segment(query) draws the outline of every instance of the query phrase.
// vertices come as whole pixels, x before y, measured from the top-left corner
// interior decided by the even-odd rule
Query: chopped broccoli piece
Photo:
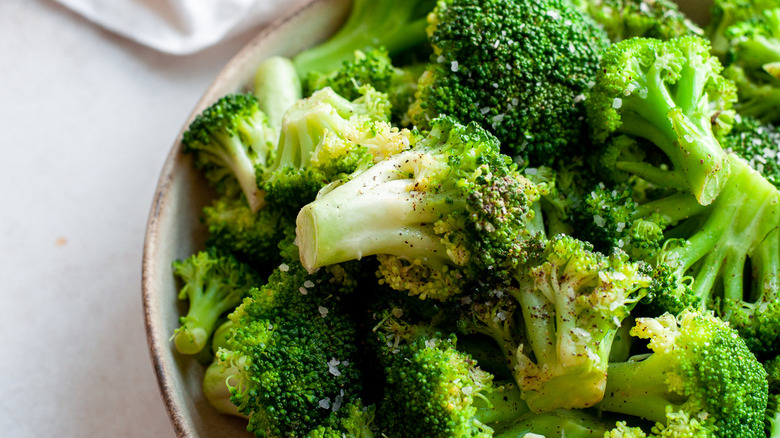
[[[603,142],[613,133],[631,135],[648,140],[662,151],[671,164],[671,170],[645,162],[621,161],[618,168],[657,184],[691,192],[702,205],[712,203],[729,177],[729,162],[713,130],[712,119],[727,111],[735,96],[733,84],[720,75],[722,68],[718,60],[710,55],[708,41],[697,37],[682,37],[664,42],[647,38],[635,38],[615,43],[605,52],[591,97],[588,101],[588,114],[596,141]]]
[[[746,346],[743,339],[725,322],[707,313],[685,311],[677,317],[667,313],[657,318],[638,318],[631,335],[648,340],[651,353],[625,362],[611,363],[608,369],[607,385],[604,398],[596,407],[601,410],[640,417],[657,423],[652,431],[661,436],[762,437],[768,389],[765,370]]]
[[[710,20],[705,29],[707,38],[712,42],[712,51],[724,61],[730,46],[730,40],[727,34],[728,29],[737,23],[748,20],[758,15],[765,10],[778,7],[777,0],[714,0],[711,7]]]
[[[430,17],[429,39],[434,50],[427,71],[421,76],[418,86],[418,98],[409,110],[410,118],[419,129],[427,129],[435,118],[442,115],[452,116],[465,123],[476,122],[496,135],[506,153],[522,156],[534,166],[545,164],[565,155],[578,146],[586,131],[584,101],[597,68],[599,55],[608,42],[605,34],[564,0],[442,0]]]
[[[679,8],[677,3],[671,0],[572,0],[578,10],[590,16],[605,30],[611,41],[615,42],[636,37],[644,37],[665,40],[688,35],[704,36],[704,31],[696,24],[691,21]]]
[[[318,267],[379,254],[385,281],[395,288],[407,289],[423,298],[445,299],[462,288],[458,286],[490,270],[499,275],[498,267],[511,265],[527,256],[526,240],[531,240],[536,233],[525,227],[534,213],[530,206],[538,199],[541,189],[520,174],[509,157],[501,154],[496,139],[475,124],[461,125],[450,117],[434,121],[432,130],[409,150],[389,157],[369,168],[351,175],[348,181],[319,196],[315,201],[303,207],[297,218],[297,233],[302,263],[311,271]]]
[[[302,84],[290,59],[278,56],[274,56],[262,62],[256,70],[253,80],[253,94],[257,97],[259,107],[268,117],[270,126],[277,135],[273,140],[274,145],[278,139],[278,134],[281,129],[283,117],[288,108],[302,97]]]
[[[203,171],[206,177],[220,192],[230,193],[237,183],[244,195],[252,211],[257,211],[265,205],[264,194],[256,183],[256,172],[268,164],[273,151],[272,142],[277,136],[269,123],[267,115],[261,111],[256,97],[251,94],[230,94],[221,98],[197,115],[182,136],[182,142],[184,153],[194,153],[196,167]]]
[[[216,327],[219,317],[239,305],[251,288],[262,284],[259,275],[247,265],[238,261],[229,253],[217,251],[214,247],[199,252],[183,260],[174,260],[172,267],[174,275],[182,280],[183,284],[179,292],[179,299],[189,301],[189,307],[186,315],[180,318],[180,327],[176,329],[173,340],[177,350],[184,354],[194,354],[203,350]]]
[[[308,275],[300,264],[284,263],[277,268],[262,287],[253,289],[240,306],[228,316],[233,324],[225,347],[217,351],[219,371],[231,394],[231,402],[236,405],[240,414],[249,418],[248,430],[258,436],[302,436],[322,425],[336,424],[339,418],[349,417],[349,403],[358,403],[362,385],[357,353],[356,326],[339,296],[357,287],[357,283],[341,269],[324,269],[313,275]],[[215,384],[214,389],[220,392],[225,389]]]

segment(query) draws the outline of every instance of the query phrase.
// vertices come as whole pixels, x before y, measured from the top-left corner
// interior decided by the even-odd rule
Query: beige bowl
[[[203,246],[206,233],[198,219],[202,208],[211,199],[212,191],[192,164],[190,156],[181,154],[181,144],[177,141],[168,155],[159,180],[148,222],[143,261],[143,300],[149,349],[164,402],[178,437],[209,437],[248,436],[245,420],[220,414],[209,405],[200,388],[205,367],[191,358],[177,353],[170,340],[179,318],[186,310],[178,299],[171,264],[173,260],[187,257]],[[267,27],[230,61],[205,93],[184,124],[179,137],[196,115],[223,95],[244,89],[251,81],[256,67],[263,60],[274,55],[292,55],[324,39],[339,27],[349,9],[349,0],[312,0],[301,9]],[[682,9],[698,22],[706,19],[711,0],[679,1]]]
[[[143,300],[149,349],[164,402],[178,437],[208,437],[247,436],[246,421],[220,414],[212,408],[202,394],[201,385],[204,367],[192,358],[177,354],[170,339],[178,323],[178,318],[186,310],[179,301],[171,267],[173,260],[187,257],[202,247],[206,233],[198,219],[202,208],[210,200],[212,192],[199,172],[194,169],[190,156],[181,153],[181,144],[177,141],[172,147],[162,170],[148,221],[143,260]],[[195,116],[223,95],[243,90],[251,82],[256,68],[262,60],[274,55],[292,55],[322,40],[334,32],[343,21],[349,8],[349,2],[344,0],[313,0],[292,15],[285,17],[266,28],[258,35],[228,63],[205,93],[184,124],[178,138]]]

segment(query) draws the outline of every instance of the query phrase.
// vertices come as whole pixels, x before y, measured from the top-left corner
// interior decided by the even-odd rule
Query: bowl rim
[[[148,350],[162,399],[169,418],[178,437],[198,436],[181,411],[184,401],[175,391],[176,387],[174,379],[169,371],[172,366],[164,358],[163,351],[169,347],[169,339],[160,335],[164,321],[160,317],[161,311],[152,305],[156,294],[160,292],[154,283],[155,275],[154,261],[156,253],[163,209],[167,192],[173,181],[173,174],[181,158],[181,136],[195,117],[214,101],[225,94],[225,80],[235,77],[241,69],[253,61],[253,56],[269,39],[285,30],[285,26],[315,6],[326,3],[326,0],[309,0],[265,26],[231,58],[219,72],[199,99],[180,129],[160,171],[146,224],[142,255],[142,279],[141,284],[144,321]]]

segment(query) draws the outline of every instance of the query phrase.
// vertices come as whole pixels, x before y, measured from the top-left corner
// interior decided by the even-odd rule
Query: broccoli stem
[[[276,56],[263,61],[258,67],[255,73],[253,94],[257,97],[260,109],[268,116],[269,124],[277,134],[281,131],[283,117],[286,110],[302,97],[302,87],[300,79],[291,60],[280,56]],[[271,139],[274,144],[279,138]]]
[[[196,292],[190,299],[190,306],[186,315],[180,318],[181,326],[175,331],[174,342],[176,349],[183,354],[195,354],[204,348],[220,316],[235,307],[236,297],[232,296],[226,298],[221,290],[223,286],[219,280],[213,280],[204,285],[204,290]]]
[[[780,223],[780,192],[739,157],[730,155],[732,175],[714,203],[707,208],[705,221],[693,236],[688,239],[688,244],[674,249],[669,254],[670,258],[679,262],[678,270],[682,275],[695,266],[697,272],[693,286],[694,292],[702,301],[702,305],[707,305],[712,297],[711,291],[720,277],[723,281],[725,302],[737,302],[744,300],[744,271],[747,258],[752,256],[757,248],[762,248],[757,254],[765,254],[757,266],[762,274],[762,283],[767,280],[770,285],[776,281],[765,276],[777,272],[778,256],[769,254],[774,244],[771,239],[767,239]]]
[[[297,219],[297,232],[302,264],[311,272],[318,267],[378,254],[401,255],[412,258],[423,258],[428,265],[445,264],[448,260],[446,248],[436,236],[432,225],[448,209],[456,209],[458,204],[443,195],[421,194],[409,190],[415,181],[405,177],[413,167],[420,165],[425,156],[418,153],[406,152],[394,156],[377,164],[329,192],[326,199],[318,199],[302,208]]]
[[[321,44],[301,52],[292,59],[300,78],[306,78],[309,73],[316,72],[326,73],[338,69],[343,62],[352,58],[356,50],[365,50],[372,47],[384,47],[391,56],[409,49],[427,40],[425,10],[434,8],[432,3],[427,0],[355,0],[346,22],[334,35]],[[423,7],[430,3],[430,8]]]
[[[659,423],[666,424],[666,408],[670,405],[680,405],[685,402],[686,398],[677,394],[669,392],[665,377],[674,371],[674,362],[660,354],[650,354],[647,358],[608,364],[608,377],[605,390],[604,397],[596,406],[599,410],[635,416]]]
[[[531,411],[523,399],[522,394],[513,383],[494,383],[493,390],[482,392],[474,399],[474,406],[478,409],[475,418],[482,423],[493,428],[497,425],[506,424]]]

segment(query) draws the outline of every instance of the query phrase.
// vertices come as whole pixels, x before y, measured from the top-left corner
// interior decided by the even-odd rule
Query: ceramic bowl
[[[157,187],[147,226],[143,263],[143,300],[149,349],[164,402],[176,433],[180,437],[235,437],[248,436],[245,420],[220,414],[212,408],[202,394],[201,383],[205,367],[192,358],[177,353],[170,340],[180,317],[187,310],[177,298],[177,291],[170,265],[173,260],[187,257],[203,246],[206,233],[198,219],[202,208],[212,198],[212,192],[199,172],[194,169],[190,155],[181,154],[181,143],[175,142],[164,165]],[[205,93],[182,126],[179,137],[196,115],[225,94],[242,90],[251,82],[255,69],[263,59],[276,55],[292,55],[324,39],[335,31],[343,21],[349,9],[349,0],[312,0],[299,10],[267,27],[228,63]],[[711,0],[680,1],[682,8],[695,20],[700,22],[706,18]]]
[[[203,246],[206,233],[199,221],[200,211],[211,198],[212,192],[201,175],[194,167],[190,156],[181,152],[182,145],[177,141],[173,146],[166,160],[158,182],[148,222],[144,247],[142,288],[148,343],[154,368],[165,405],[176,433],[180,437],[207,437],[248,436],[245,420],[219,414],[212,408],[202,394],[201,384],[205,367],[193,359],[177,353],[170,340],[179,318],[186,310],[177,298],[177,291],[170,264],[173,260],[187,257]],[[194,117],[219,98],[229,93],[243,90],[250,84],[256,68],[263,59],[276,55],[292,55],[324,39],[335,31],[343,21],[349,9],[349,2],[344,0],[316,0],[305,4],[302,8],[266,27],[228,63],[202,97],[183,125],[178,139]]]

